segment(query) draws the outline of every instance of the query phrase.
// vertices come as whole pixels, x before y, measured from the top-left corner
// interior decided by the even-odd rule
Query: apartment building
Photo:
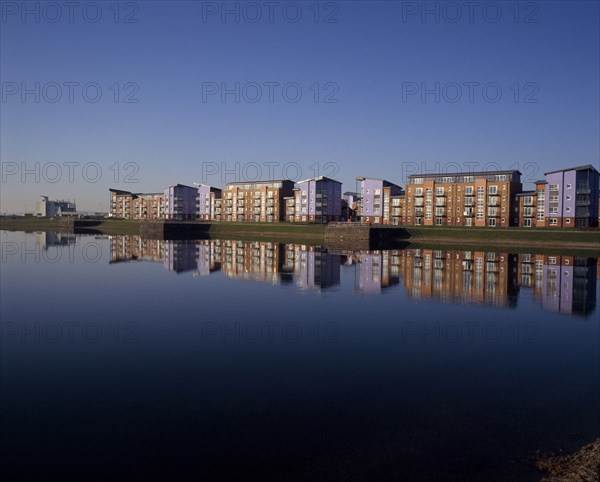
[[[515,212],[513,225],[520,227],[533,227],[537,225],[537,196],[536,191],[524,191],[515,195],[515,201],[514,208]]]
[[[221,199],[222,193],[221,189],[202,184],[197,184],[197,204],[196,208],[197,218],[204,221],[215,220],[216,216],[217,204],[221,205],[216,201]]]
[[[340,221],[342,213],[342,198],[341,189],[342,183],[324,176],[315,178],[299,181],[293,195],[294,201],[294,222],[326,223],[332,221]],[[289,207],[289,197],[285,203]]]
[[[296,208],[296,196],[295,194],[292,196],[288,196],[284,197],[285,221],[290,222],[295,222]]]
[[[361,177],[357,177],[357,180],[361,182],[361,187],[359,207],[359,215],[361,223],[374,224],[392,224],[391,213],[391,199],[396,196],[400,196],[403,192],[401,187],[388,181],[382,179]]]
[[[136,193],[115,189],[109,189],[111,197],[110,204],[110,217],[133,220],[152,219],[162,219],[164,216],[164,195],[161,193]]]
[[[164,188],[164,218],[170,220],[191,221],[196,219],[197,202],[198,192],[197,188],[181,184],[175,184]]]
[[[474,172],[451,174],[418,174],[409,176],[404,201],[402,224],[433,226],[450,226],[507,227],[515,224],[514,219],[515,194],[522,191],[521,172],[516,170],[502,171]]]
[[[225,221],[252,222],[279,222],[285,220],[286,213],[285,209],[286,205],[285,198],[293,197],[294,182],[290,180],[269,180],[271,181],[237,182],[227,183],[222,193],[221,208],[221,219]]]
[[[390,197],[391,203],[391,210],[390,208],[391,216],[391,225],[399,225],[404,223],[403,219],[405,210],[406,194],[402,192],[402,194]]]
[[[600,173],[590,164],[582,166],[574,167],[545,173],[547,185],[545,202],[546,226],[551,227],[574,228],[581,228],[598,227],[598,199],[600,188]]]

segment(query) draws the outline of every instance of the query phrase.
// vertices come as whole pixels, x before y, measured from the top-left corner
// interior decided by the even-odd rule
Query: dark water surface
[[[94,237],[2,232],[0,394],[2,473],[18,480],[540,480],[534,465],[538,452],[573,451],[600,436],[600,365],[597,264],[596,258],[519,253],[413,249],[360,252],[333,252],[317,246],[220,240],[192,242],[143,240],[136,236]]]

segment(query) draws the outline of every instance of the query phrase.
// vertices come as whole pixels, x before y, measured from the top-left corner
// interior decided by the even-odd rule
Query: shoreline
[[[510,228],[501,230],[493,228],[458,228],[407,226],[396,228],[402,233],[392,237],[382,246],[395,245],[418,247],[454,246],[459,245],[463,247],[504,249],[507,247],[540,250],[560,250],[579,251],[600,256],[600,230],[578,231],[552,230],[545,228]],[[308,242],[327,245],[325,238],[326,225],[312,224],[266,223],[257,224],[218,222],[214,222],[207,225],[206,236],[213,238],[222,238],[226,236],[232,236],[255,240],[286,242]],[[54,231],[84,234],[131,235],[140,235],[141,222],[125,220],[91,220],[87,223],[82,222],[79,226],[67,223],[60,219],[48,219],[0,216],[0,229],[8,231]]]
[[[558,455],[545,457],[538,460],[536,464],[538,469],[549,474],[542,478],[540,482],[583,481],[592,481],[597,480],[600,476],[600,437],[593,442],[582,447],[576,452],[566,455]]]

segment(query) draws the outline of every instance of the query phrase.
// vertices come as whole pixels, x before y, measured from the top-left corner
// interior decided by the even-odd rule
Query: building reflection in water
[[[178,273],[193,271],[194,276],[206,276],[219,271],[229,278],[280,284],[295,283],[298,289],[320,291],[340,284],[340,266],[354,267],[355,292],[363,294],[379,294],[396,285],[402,285],[407,295],[414,299],[431,299],[447,302],[515,308],[521,290],[531,290],[533,298],[544,310],[570,314],[590,315],[594,311],[596,304],[596,288],[599,271],[597,258],[537,254],[475,251],[418,249],[331,252],[321,246],[258,241],[213,240],[187,241],[144,240],[138,236],[114,236],[110,238],[111,263],[136,260],[162,262],[166,270]]]
[[[42,249],[46,250],[50,247],[60,246],[58,247],[70,246],[75,245],[77,238],[75,234],[70,234],[55,232],[36,232],[35,235],[36,240],[36,244]]]

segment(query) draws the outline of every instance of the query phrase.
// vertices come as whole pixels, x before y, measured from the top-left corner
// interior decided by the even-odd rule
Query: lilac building
[[[296,252],[295,269],[295,274],[297,278],[297,285],[303,289],[309,289],[320,290],[340,284],[340,273],[341,259],[340,255],[329,253],[320,249],[308,250],[299,248]]]
[[[382,289],[399,284],[399,278],[396,274],[392,275],[389,262],[389,252],[384,251],[379,253],[375,252],[360,254],[359,263],[356,264],[358,272],[357,284],[355,288],[357,292],[368,294],[377,294],[381,293]]]
[[[591,258],[575,257],[564,257],[548,256],[543,268],[542,303],[544,310],[570,314],[576,313],[585,316],[594,312],[596,305],[596,288],[597,268],[595,260]]]
[[[600,175],[592,165],[581,166],[545,173],[546,181],[545,205],[546,225],[550,227],[585,228],[598,226],[598,203]]]
[[[309,222],[326,223],[332,221],[340,221],[342,212],[341,201],[341,182],[323,176],[298,182],[298,186],[295,190],[295,222]]]
[[[163,264],[166,270],[178,273],[193,270],[197,268],[196,257],[196,244],[192,241],[170,240],[165,242],[164,257]]]
[[[202,184],[197,184],[197,208],[196,213],[200,220],[210,220],[215,218],[215,202],[217,199],[221,199],[221,194],[222,190],[217,188]]]
[[[196,220],[196,208],[198,191],[197,188],[180,184],[175,184],[164,189],[164,211],[166,219],[179,220]]]
[[[381,179],[360,177],[356,179],[361,181],[361,185],[359,213],[361,221],[365,223],[384,224],[391,224],[390,209],[390,197],[399,195],[403,193],[401,187],[388,181]]]

